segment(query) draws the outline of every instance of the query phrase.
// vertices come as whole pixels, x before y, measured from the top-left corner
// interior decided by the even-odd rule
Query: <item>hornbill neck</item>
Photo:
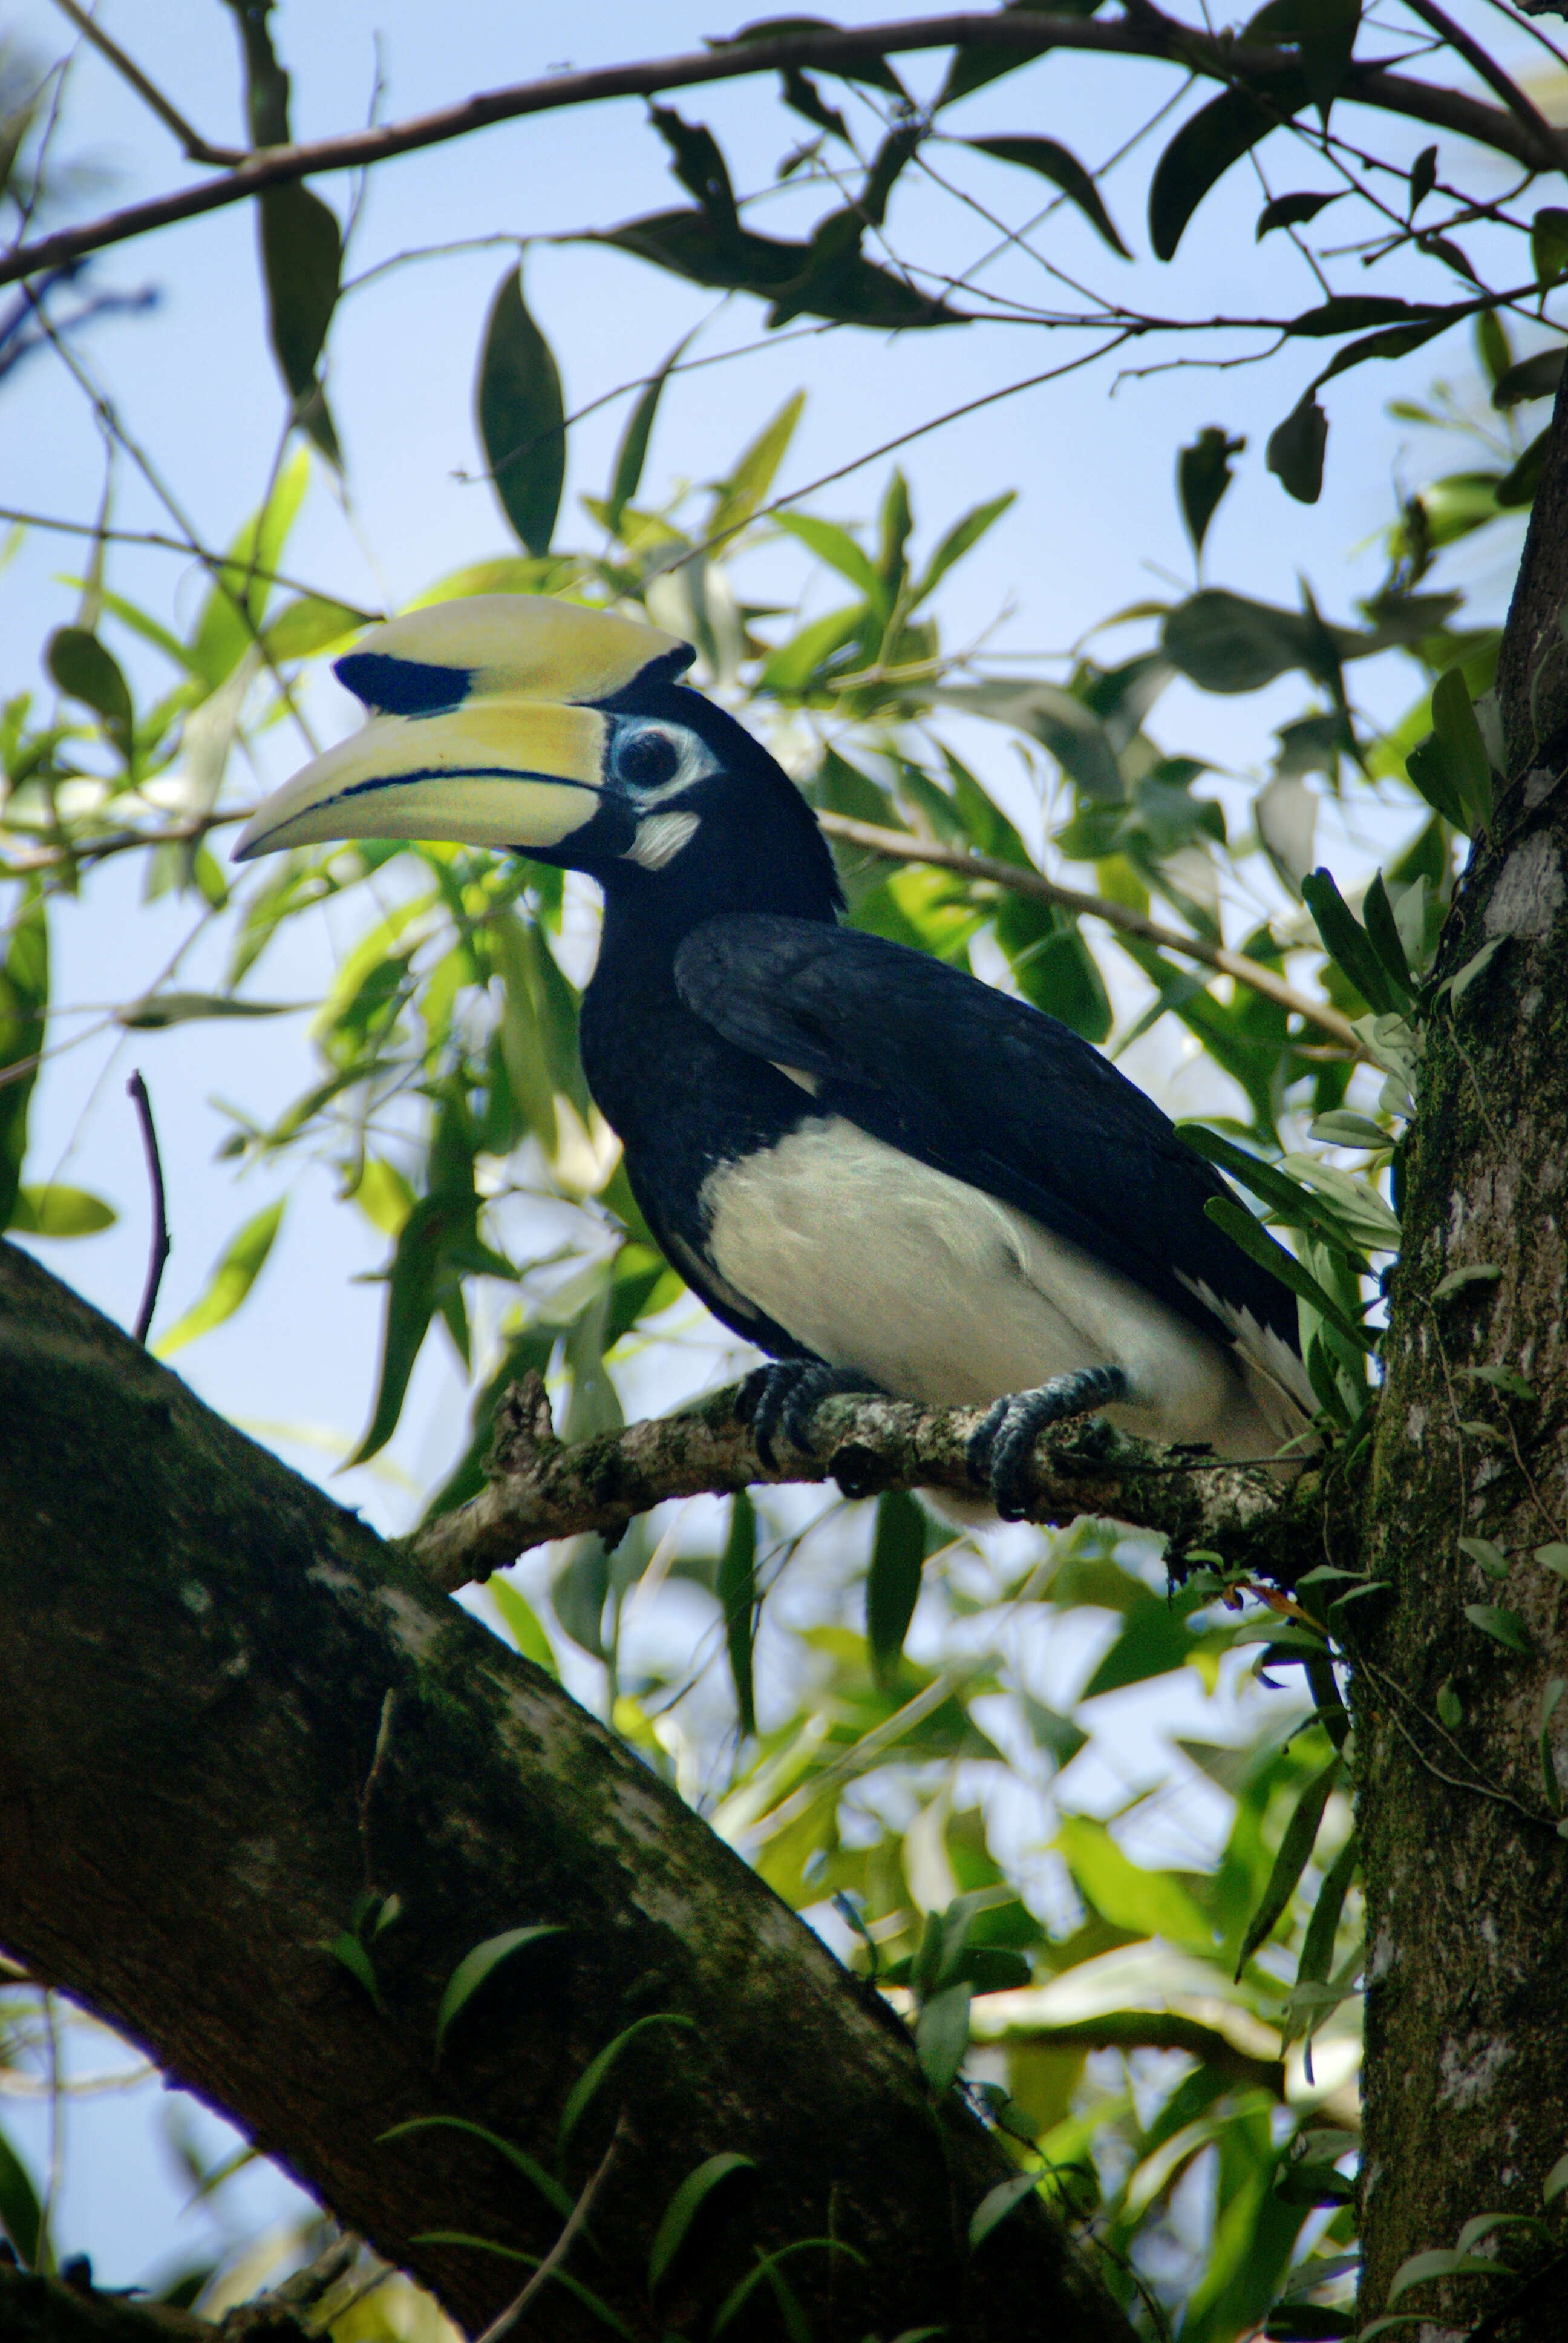
[[[745,821],[725,820],[728,808],[708,808],[693,838],[660,870],[648,870],[625,859],[595,869],[605,899],[599,958],[589,990],[596,992],[633,985],[674,996],[673,959],[688,934],[709,920],[738,912],[764,912],[836,924],[842,900],[827,843],[805,801],[788,785],[789,800],[769,809],[775,818],[759,823],[755,806]]]

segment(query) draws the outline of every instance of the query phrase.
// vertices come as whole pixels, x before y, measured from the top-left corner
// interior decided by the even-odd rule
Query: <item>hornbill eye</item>
[[[643,794],[661,788],[678,776],[684,759],[682,744],[668,729],[654,723],[621,731],[615,743],[612,762],[616,779]]]

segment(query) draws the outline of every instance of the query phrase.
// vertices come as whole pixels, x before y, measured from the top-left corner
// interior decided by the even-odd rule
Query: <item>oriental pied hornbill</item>
[[[871,1389],[931,1403],[990,1405],[971,1461],[1003,1515],[1016,1516],[1034,1433],[1049,1422],[1095,1409],[1149,1438],[1209,1444],[1221,1457],[1271,1455],[1302,1431],[1312,1411],[1291,1292],[1205,1217],[1206,1200],[1227,1192],[1153,1103],[1083,1041],[1052,1018],[932,958],[838,924],[842,900],[827,844],[806,801],[769,753],[729,715],[678,679],[694,654],[675,638],[616,615],[537,598],[499,596],[438,604],[373,628],[336,669],[371,719],[267,799],[241,835],[236,857],[355,837],[466,840],[588,872],[604,890],[603,942],[581,1011],[581,1051],[589,1090],[624,1146],[630,1186],[668,1257],[722,1322],[772,1357],[746,1387],[760,1450],[779,1433],[809,1450],[812,1410],[829,1390]]]

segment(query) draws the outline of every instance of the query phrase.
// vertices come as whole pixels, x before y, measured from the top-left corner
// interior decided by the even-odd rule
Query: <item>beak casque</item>
[[[361,730],[307,766],[260,805],[235,844],[234,860],[309,844],[359,838],[445,840],[497,848],[552,848],[593,818],[603,779],[608,722],[594,703],[613,699],[651,667],[671,674],[692,655],[674,636],[616,615],[535,596],[493,596],[443,602],[373,628],[336,668],[340,679],[375,711]]]

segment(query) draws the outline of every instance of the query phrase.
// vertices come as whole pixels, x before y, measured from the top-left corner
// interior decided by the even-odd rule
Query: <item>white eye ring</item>
[[[657,807],[718,770],[718,761],[703,741],[686,727],[655,719],[624,719],[618,720],[609,755],[610,772],[635,799],[639,809]],[[657,759],[656,767],[662,766],[666,777],[648,786],[638,781],[635,769],[645,746],[651,749],[655,744],[665,752]],[[623,770],[623,762],[632,768],[629,773]]]

